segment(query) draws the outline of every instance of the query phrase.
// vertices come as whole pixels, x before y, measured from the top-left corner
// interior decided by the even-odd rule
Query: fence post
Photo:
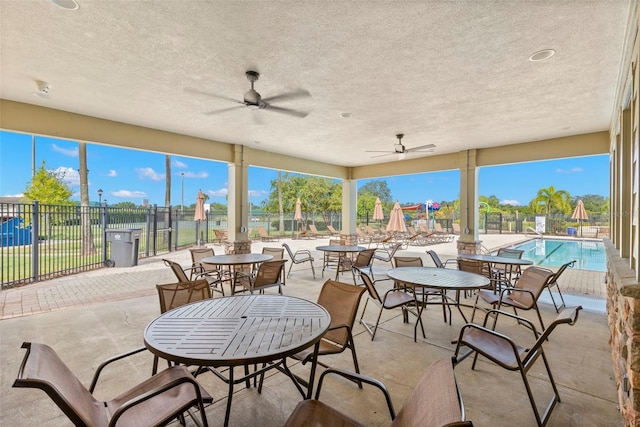
[[[107,225],[106,210],[107,208],[105,203],[104,207],[103,205],[99,206],[99,210],[102,239],[102,261],[104,264],[107,260],[107,240],[106,231]]]
[[[39,225],[39,202],[34,200],[32,207],[32,274],[32,278],[34,282],[37,282],[39,277]]]
[[[154,257],[157,253],[157,233],[158,213],[157,204],[154,204],[154,210],[153,231],[153,251]],[[170,252],[170,234],[169,237],[169,243],[168,241],[169,249],[168,249]],[[169,218],[168,221],[166,222],[169,222]]]
[[[147,205],[146,218],[146,243],[147,241],[145,252],[145,256],[149,258],[149,249],[151,245],[151,209],[149,205]]]

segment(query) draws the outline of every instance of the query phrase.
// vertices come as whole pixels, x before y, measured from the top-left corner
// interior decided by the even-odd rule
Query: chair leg
[[[312,274],[315,281],[315,272],[313,262],[313,260],[308,261],[310,262],[311,268],[312,270]]]

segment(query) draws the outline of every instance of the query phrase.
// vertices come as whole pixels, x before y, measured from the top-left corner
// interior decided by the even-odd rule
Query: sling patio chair
[[[289,277],[292,268],[294,264],[301,264],[309,262],[311,267],[313,277],[315,280],[315,272],[313,263],[314,259],[311,254],[310,250],[298,250],[294,253],[287,243],[283,243],[282,245],[286,250],[290,258],[291,262],[287,277]]]
[[[436,268],[446,268],[449,263],[455,263],[458,261],[457,260],[453,258],[447,259],[443,262],[436,252],[433,250],[427,250],[426,253],[429,254]]]
[[[377,248],[374,254],[374,258],[380,262],[392,264],[393,259],[397,251],[401,248],[402,244],[397,242],[387,249],[385,248]]]
[[[383,383],[373,378],[338,369],[329,369],[322,373],[319,380],[315,398],[300,401],[284,425],[284,427],[321,427],[330,426],[353,427],[362,427],[366,426],[350,416],[319,400],[324,378],[328,375],[337,375],[352,381],[359,381],[378,388],[384,396],[391,419],[390,427],[472,427],[474,423],[465,420],[464,404],[456,382],[451,358],[443,358],[433,363],[423,375],[413,392],[405,401],[401,409],[396,415],[389,392]]]
[[[368,297],[365,302],[359,321],[371,335],[371,340],[374,340],[381,317],[384,310],[390,310],[398,308],[402,308],[403,319],[404,323],[408,323],[408,313],[410,312],[417,317],[416,321],[420,323],[423,335],[425,336],[422,320],[413,309],[417,308],[418,302],[413,289],[408,287],[394,287],[389,290],[381,297],[376,288],[373,282],[366,273],[360,272],[361,278],[368,292]],[[370,300],[380,308],[375,325],[369,325],[364,319],[364,317],[369,300]]]
[[[270,242],[277,241],[280,240],[276,237],[270,236],[269,234],[264,227],[265,226],[257,226],[256,228],[261,241],[266,242]]]
[[[329,231],[331,236],[340,236],[341,232],[337,231],[333,226],[329,225],[326,226]]]
[[[194,302],[212,298],[212,290],[207,281],[203,279],[194,281],[165,284],[158,284],[156,287],[159,299],[160,312],[161,314],[178,307]],[[154,356],[153,368],[152,373],[154,374],[157,372],[158,356]]]
[[[478,355],[482,355],[492,362],[505,369],[512,371],[519,371],[538,425],[543,426],[547,423],[554,407],[561,400],[552,375],[549,363],[543,349],[543,345],[556,327],[562,324],[574,325],[577,321],[579,312],[583,307],[579,306],[562,310],[556,318],[543,333],[539,334],[532,323],[528,319],[506,312],[498,310],[491,310],[486,314],[482,326],[471,323],[466,324],[460,331],[454,357],[454,364],[457,364],[473,353],[475,355],[471,370],[475,369]],[[537,408],[531,388],[527,379],[527,374],[539,357],[542,357],[550,383],[553,389],[553,395],[542,416]],[[516,343],[508,336],[496,331],[497,319],[507,317],[515,319],[518,323],[532,329],[534,343]],[[492,328],[487,327],[488,317],[494,317],[494,324]],[[463,353],[463,347],[468,348]]]
[[[491,308],[500,310],[502,306],[509,306],[513,308],[515,314],[517,315],[517,309],[526,310],[535,310],[541,326],[541,331],[545,330],[544,323],[537,302],[549,279],[554,273],[550,270],[534,266],[525,269],[513,288],[504,288],[499,293],[495,293],[491,290],[481,289],[477,292],[476,301],[472,314],[471,320],[472,322],[480,299],[493,307]]]
[[[309,224],[308,226],[312,236],[314,237],[312,238],[316,238],[320,236],[321,236],[322,233],[319,232],[317,228],[314,224]]]
[[[519,279],[521,272],[520,266],[513,267],[512,265],[497,263],[495,263],[491,269],[492,274],[500,286],[512,286],[513,283]],[[507,248],[499,248],[496,254],[498,256],[508,258],[521,259],[523,255],[524,251],[522,250]]]
[[[356,279],[356,271],[358,274],[365,272],[369,274],[374,281],[373,266],[374,256],[376,249],[374,248],[370,248],[361,251],[357,253],[356,259],[353,261],[349,260],[349,258],[344,257],[342,262],[350,266],[353,276],[354,284],[357,284]]]
[[[559,278],[568,267],[573,268],[577,260],[573,260],[562,265],[548,280],[545,286],[549,292],[554,306],[557,313],[562,308],[566,306],[558,281]],[[554,298],[553,294],[551,290],[552,287],[556,287],[558,293],[562,304],[557,304]]]
[[[144,347],[107,360],[98,366],[88,390],[51,347],[44,344],[24,342],[22,346],[26,351],[13,387],[36,388],[45,392],[75,426],[163,426],[178,418],[182,419],[184,412],[188,412],[198,425],[208,426],[204,404],[212,403],[213,399],[205,390],[201,388],[187,368],[180,365],[170,367],[151,377],[111,400],[103,401],[96,399],[93,394],[100,375],[107,365],[146,350]],[[189,409],[194,406],[198,408],[201,418],[200,423]]]
[[[280,260],[284,259],[284,247],[263,247],[262,254],[265,254],[273,256],[272,260]],[[285,268],[283,263],[281,275],[281,281],[283,286],[286,285],[285,272]]]
[[[339,268],[339,264],[342,258],[346,256],[346,253],[325,251],[323,258],[323,268],[321,274],[322,278],[324,273],[325,269],[329,269],[333,267]],[[339,245],[340,246],[345,245],[345,239],[329,239],[329,246]]]
[[[252,294],[256,291],[263,295],[265,289],[272,287],[278,287],[278,293],[282,295],[282,286],[281,277],[284,266],[287,260],[283,259],[278,260],[274,260],[261,263],[255,275],[249,275],[237,272],[235,278],[235,285],[243,287],[245,291],[248,291]]]
[[[195,280],[201,278],[205,278],[209,283],[212,288],[212,290],[221,293],[224,297],[224,290],[222,284],[225,275],[227,281],[230,281],[230,275],[228,272],[224,272],[220,267],[202,262],[203,258],[215,256],[215,252],[213,248],[207,247],[202,248],[191,248],[189,249],[192,261],[190,280]]]
[[[352,331],[360,301],[366,288],[332,280],[327,280],[323,285],[318,298],[317,303],[323,307],[329,312],[331,319],[329,328],[320,341],[319,346],[317,364],[326,368],[331,367],[320,360],[321,357],[338,354],[347,350],[351,351],[355,373],[360,373]],[[303,365],[314,360],[314,345],[292,356],[293,359],[301,361]],[[315,382],[313,369],[308,380],[294,374],[299,384],[307,388]],[[258,392],[262,388],[263,377],[261,377]],[[362,383],[358,381],[358,385],[362,389]]]

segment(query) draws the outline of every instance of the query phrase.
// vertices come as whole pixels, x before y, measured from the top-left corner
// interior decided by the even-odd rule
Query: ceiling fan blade
[[[237,106],[231,107],[217,110],[204,113],[204,114],[209,115],[214,115],[236,109],[244,107],[242,106],[244,105],[239,105]]]
[[[292,92],[285,93],[261,99],[265,102],[270,103],[276,101],[280,101],[296,99],[307,97],[310,97],[311,95],[309,92],[303,89],[299,89]]]
[[[434,144],[426,144],[428,145],[424,145],[406,149],[405,152],[413,152],[424,149],[432,149],[436,147]]]
[[[373,153],[385,153],[392,154],[396,153],[394,151],[384,150],[367,150],[364,152]]]
[[[302,118],[306,117],[306,116],[310,113],[301,111],[280,107],[274,106],[270,104],[267,104],[267,105],[264,109],[271,111],[280,113],[294,116]]]
[[[385,154],[378,155],[374,156],[369,157],[371,158],[375,158],[391,155],[396,154],[398,153],[392,152],[388,152]]]
[[[188,88],[184,88],[184,92],[196,94],[200,95],[204,95],[210,97],[222,99],[233,102],[238,103],[243,103],[242,101],[221,95],[216,94],[201,90],[187,87]]]

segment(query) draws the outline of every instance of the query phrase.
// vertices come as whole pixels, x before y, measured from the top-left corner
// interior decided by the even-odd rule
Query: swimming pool
[[[519,249],[524,251],[522,258],[533,261],[534,265],[550,267],[558,267],[569,261],[573,260],[577,261],[574,268],[585,270],[602,271],[606,271],[606,255],[604,245],[601,241],[579,240],[541,239],[534,239],[511,247],[515,249]]]

